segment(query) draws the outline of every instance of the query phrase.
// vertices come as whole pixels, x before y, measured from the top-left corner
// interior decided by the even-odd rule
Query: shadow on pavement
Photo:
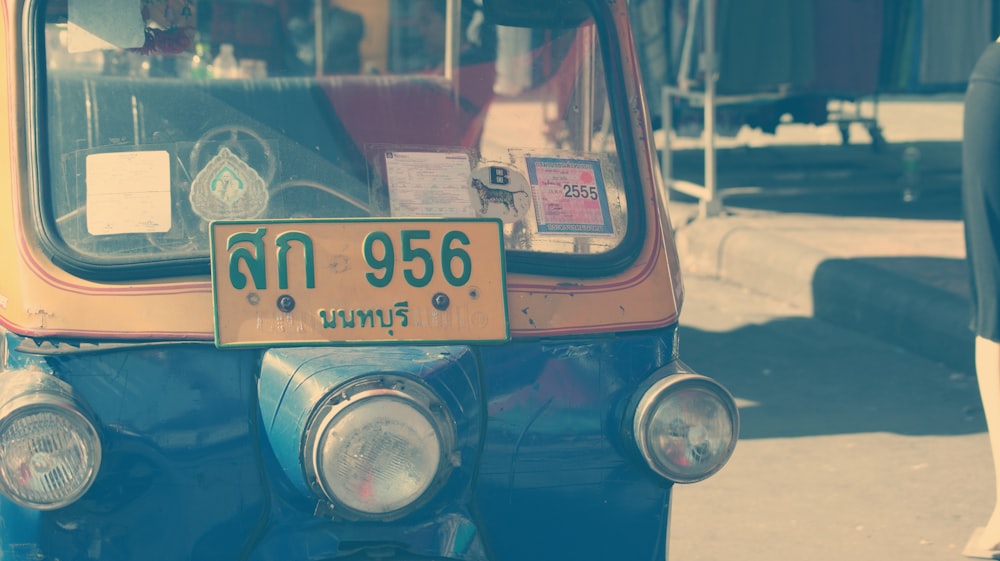
[[[812,284],[813,316],[817,319],[881,339],[933,360],[942,362],[966,372],[974,372],[974,339],[970,324],[970,303],[968,297],[968,274],[965,260],[930,257],[882,257],[877,258],[833,259],[822,262],[815,270]]]
[[[931,288],[945,291],[964,300],[968,300],[970,291],[968,262],[964,259],[928,256],[886,256],[881,257],[854,258],[853,261],[894,273],[924,284]],[[829,261],[826,270],[837,266],[837,261]]]
[[[742,439],[750,439],[883,432],[915,436],[972,434],[986,431],[975,376],[938,367],[929,368],[926,360],[901,350],[893,355],[887,354],[885,346],[874,345],[871,340],[847,331],[835,330],[809,318],[786,318],[724,332],[712,332],[681,326],[681,353],[686,363],[720,381],[741,401]]]
[[[930,220],[961,220],[961,208],[960,177],[943,174],[939,177],[925,177],[915,201],[903,201],[903,186],[894,186],[895,176],[881,183],[874,183],[873,178],[856,178],[848,188],[841,186],[816,186],[801,189],[773,187],[755,195],[723,190],[723,204],[729,207],[758,210],[825,215]]]
[[[841,216],[857,216],[941,220],[961,220],[961,143],[954,141],[922,141],[885,145],[878,151],[866,145],[779,145],[719,149],[717,153],[717,186],[725,206],[748,209]],[[700,150],[678,150],[672,154],[671,174],[674,179],[704,185],[704,152]],[[907,147],[916,147],[920,153],[914,202],[904,202],[903,192],[907,186],[902,154]],[[696,199],[674,192],[675,199],[692,203]]]

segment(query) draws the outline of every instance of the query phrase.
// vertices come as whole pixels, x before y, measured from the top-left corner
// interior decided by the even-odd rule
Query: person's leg
[[[978,382],[992,450],[994,471],[997,475],[996,498],[993,512],[986,526],[978,530],[966,547],[966,556],[991,558],[1000,553],[1000,343],[981,337],[977,337],[975,347],[975,363]]]
[[[993,513],[986,525],[973,533],[963,553],[968,557],[1000,558],[1000,342],[1000,280],[1000,159],[1000,77],[1000,43],[995,43],[986,49],[972,73],[965,97],[963,128],[962,196],[967,255],[971,273],[972,327],[976,335],[975,359],[977,377],[993,455],[996,501]]]

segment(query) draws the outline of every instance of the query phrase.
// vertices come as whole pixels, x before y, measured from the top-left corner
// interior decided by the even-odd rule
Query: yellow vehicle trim
[[[209,278],[187,278],[169,282],[97,283],[71,276],[45,256],[34,233],[30,205],[23,203],[30,198],[33,174],[29,173],[23,76],[24,61],[17,48],[23,40],[20,22],[24,1],[4,2],[0,50],[5,86],[0,93],[0,125],[7,133],[0,136],[0,149],[9,155],[0,172],[7,182],[10,196],[0,199],[0,325],[13,332],[34,337],[194,340],[213,341],[214,331],[212,290]],[[682,292],[669,224],[662,225],[655,186],[654,163],[651,156],[638,162],[646,203],[646,231],[644,248],[633,264],[615,276],[597,279],[579,279],[512,274],[508,275],[508,309],[511,338],[518,338],[646,329],[669,325],[677,320]],[[652,132],[635,127],[632,132],[639,154],[654,155],[656,151],[647,145]],[[629,99],[641,99],[644,94],[637,79],[627,81]],[[623,5],[616,8],[620,26],[624,26],[628,14]]]

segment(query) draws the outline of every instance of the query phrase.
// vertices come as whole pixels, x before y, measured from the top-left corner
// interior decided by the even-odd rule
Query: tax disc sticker
[[[531,199],[527,177],[511,167],[499,164],[480,165],[473,173],[472,178],[473,201],[475,201],[477,214],[481,217],[498,218],[507,223],[515,222],[524,216],[531,204]]]
[[[542,158],[527,157],[526,161],[532,192],[535,199],[535,209],[539,233],[582,235],[603,235],[614,234],[605,186],[599,161],[594,159]]]

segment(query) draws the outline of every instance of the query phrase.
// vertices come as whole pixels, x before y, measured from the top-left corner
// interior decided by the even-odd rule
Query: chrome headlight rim
[[[451,471],[459,462],[456,447],[457,436],[455,423],[446,405],[432,390],[413,378],[392,374],[382,374],[375,376],[367,376],[337,387],[318,403],[305,426],[300,457],[307,483],[317,498],[328,507],[333,516],[350,520],[394,520],[406,515],[426,504],[446,482]],[[418,496],[405,505],[386,511],[370,511],[353,507],[335,493],[327,482],[322,464],[324,443],[331,427],[348,413],[362,407],[369,407],[379,402],[390,402],[410,409],[433,429],[438,445],[435,472]]]
[[[740,426],[739,412],[734,398],[724,386],[709,377],[688,372],[672,372],[654,376],[654,381],[641,390],[630,408],[631,418],[626,423],[627,428],[638,451],[648,467],[656,474],[674,483],[686,484],[701,481],[715,474],[727,464],[733,453],[739,438]],[[718,455],[719,461],[705,470],[693,472],[676,469],[667,462],[660,460],[652,442],[649,427],[660,406],[670,397],[687,390],[696,391],[711,398],[727,414],[730,429],[726,446]]]
[[[22,388],[42,379],[44,389],[14,395],[0,406],[0,445],[4,440],[4,436],[20,422],[33,416],[48,414],[59,418],[71,427],[84,444],[87,456],[82,462],[83,472],[59,499],[46,501],[34,500],[9,483],[8,466],[0,459],[0,491],[8,499],[17,505],[35,510],[46,511],[62,508],[75,502],[88,492],[96,479],[102,462],[102,444],[98,426],[81,404],[72,398],[72,391],[67,384],[48,374],[31,373],[27,384],[18,383]],[[12,371],[5,376],[17,376]]]

